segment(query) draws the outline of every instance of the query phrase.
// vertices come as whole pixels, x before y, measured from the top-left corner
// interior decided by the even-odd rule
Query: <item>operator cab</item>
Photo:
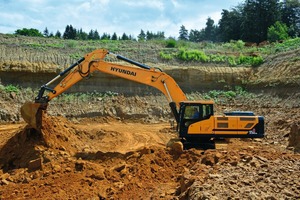
[[[182,137],[186,136],[188,131],[188,127],[192,124],[196,122],[208,119],[212,116],[214,115],[213,106],[214,102],[212,101],[198,101],[194,102],[190,101],[180,102],[179,121],[179,127],[178,125],[179,131],[179,135]]]

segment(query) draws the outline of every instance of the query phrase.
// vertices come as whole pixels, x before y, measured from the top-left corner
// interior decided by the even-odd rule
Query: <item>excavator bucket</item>
[[[45,106],[43,104],[39,103],[26,102],[21,108],[21,115],[24,120],[33,128],[39,131],[41,130],[42,126],[42,118],[43,110],[45,110]]]

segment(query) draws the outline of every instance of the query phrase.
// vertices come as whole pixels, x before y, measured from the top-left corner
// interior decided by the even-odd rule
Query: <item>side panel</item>
[[[219,116],[215,116],[215,122],[214,133],[217,135],[224,135],[228,134],[233,135],[237,135],[238,133],[238,119],[237,117]]]
[[[214,117],[212,116],[208,119],[207,119],[200,121],[196,122],[192,124],[188,127],[188,135],[200,134],[201,135],[213,134],[214,122]]]
[[[252,133],[253,133],[253,129],[256,124],[258,124],[258,117],[251,117],[245,116],[241,116],[237,118],[239,118],[239,134],[243,135],[247,135],[249,132]],[[254,131],[255,133],[255,130]]]
[[[255,138],[260,137],[260,138],[264,136],[264,121],[263,117],[255,116],[224,116],[218,115],[220,116],[212,116],[208,119],[207,119],[190,124],[187,129],[187,133],[186,137],[209,137],[214,138],[221,137],[244,138]]]
[[[254,126],[258,124],[258,117],[256,116],[216,116],[214,132],[217,135],[234,135],[237,137],[249,134],[249,132],[253,130]]]

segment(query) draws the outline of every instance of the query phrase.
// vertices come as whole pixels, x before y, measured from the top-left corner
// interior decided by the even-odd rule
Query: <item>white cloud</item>
[[[0,13],[0,17],[1,19],[5,19],[5,21],[20,21],[24,19],[24,16],[22,14],[16,13]],[[4,23],[4,20],[3,21]]]
[[[149,8],[157,9],[159,10],[163,10],[164,9],[164,5],[163,1],[157,0],[147,0],[139,1],[125,0],[127,1],[122,1],[122,3],[120,3],[131,7]]]
[[[172,5],[176,8],[180,7],[179,6],[179,3],[175,0],[171,0]]]

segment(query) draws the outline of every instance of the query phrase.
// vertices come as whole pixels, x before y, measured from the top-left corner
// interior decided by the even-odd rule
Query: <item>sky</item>
[[[100,35],[107,33],[111,35],[115,33],[120,36],[125,33],[136,38],[141,31],[149,31],[153,33],[164,32],[165,37],[173,37],[177,38],[179,34],[179,29],[183,24],[188,31],[192,29],[200,30],[204,28],[208,17],[212,18],[216,25],[221,17],[222,8],[228,10],[245,1],[241,0],[0,0],[0,33],[14,33],[17,29],[28,28],[34,28],[42,32],[47,28],[49,32],[55,34],[57,31],[64,32],[67,25],[71,25],[77,29],[81,29],[87,33],[91,30],[97,30]]]

